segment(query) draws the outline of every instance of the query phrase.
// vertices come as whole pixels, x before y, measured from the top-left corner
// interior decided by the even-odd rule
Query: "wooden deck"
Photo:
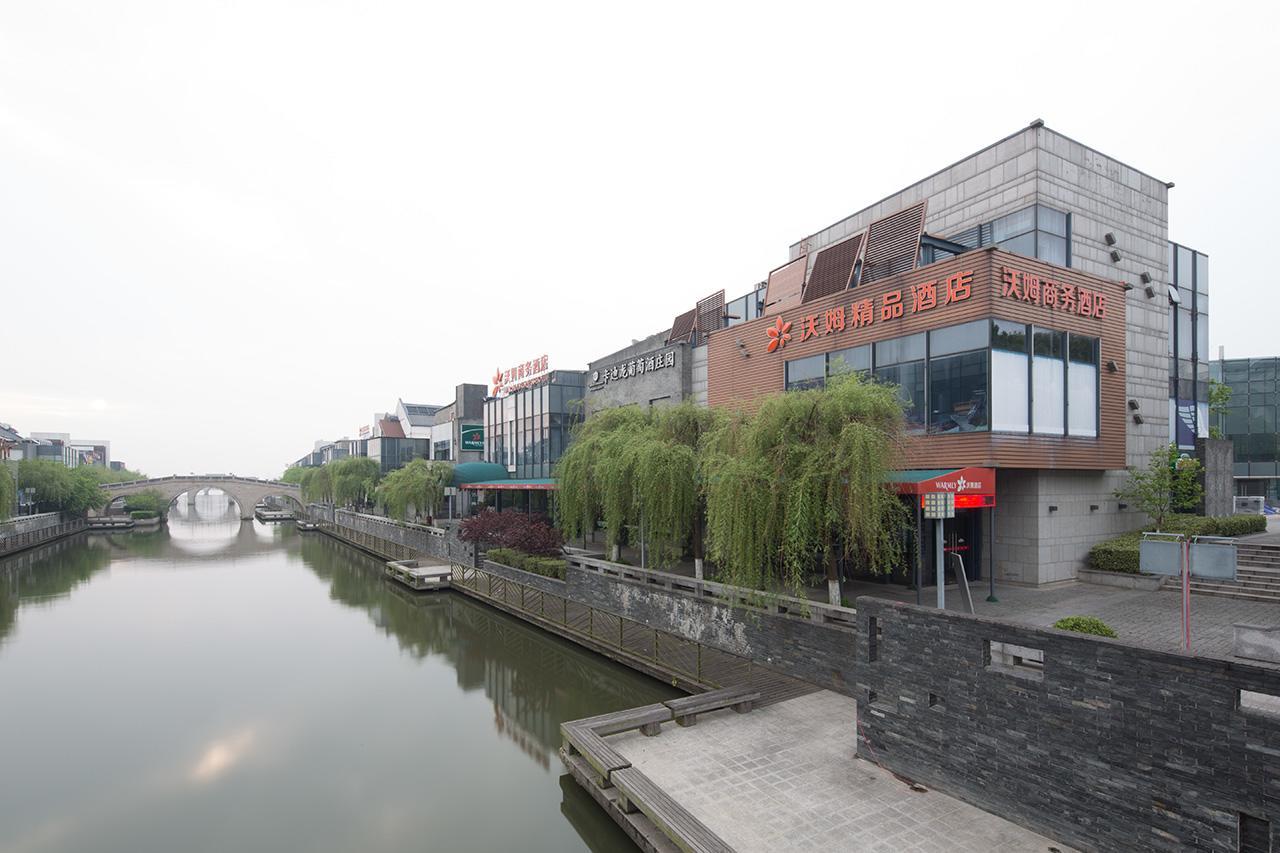
[[[419,559],[421,560],[391,561],[386,562],[384,573],[389,578],[416,592],[444,590],[450,588],[452,571],[451,566],[446,563],[440,563]]]

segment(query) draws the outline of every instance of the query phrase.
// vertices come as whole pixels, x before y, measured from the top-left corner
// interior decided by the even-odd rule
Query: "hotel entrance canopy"
[[[887,478],[899,495],[923,496],[930,493],[947,492],[956,494],[956,508],[975,508],[995,505],[995,470],[991,468],[965,467],[952,469],[929,469],[892,471]]]

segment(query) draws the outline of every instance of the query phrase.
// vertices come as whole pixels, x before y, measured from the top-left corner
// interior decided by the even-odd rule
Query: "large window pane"
[[[871,367],[871,345],[860,346],[832,352],[827,354],[827,369],[828,375],[852,371],[869,371]]]
[[[1179,307],[1177,311],[1177,354],[1179,358],[1188,359],[1193,358],[1193,343],[1192,318],[1189,310]]]
[[[1028,232],[1028,233],[997,243],[998,248],[1029,257],[1036,257],[1036,241],[1034,232]]]
[[[1066,238],[1068,234],[1067,214],[1041,204],[1038,208],[1038,219],[1036,227],[1040,231]]]
[[[1191,289],[1193,286],[1193,263],[1191,250],[1182,246],[1177,246],[1177,274],[1176,283],[1179,288]]]
[[[1065,333],[1035,328],[1033,334],[1032,400],[1033,432],[1047,434],[1062,434],[1065,430]]]
[[[925,333],[912,335],[875,343],[875,363],[877,367],[925,358]]]
[[[1071,335],[1069,339],[1068,390],[1068,431],[1071,436],[1097,437],[1098,400],[1098,338]]]
[[[1209,358],[1210,354],[1208,338],[1208,316],[1201,314],[1195,318],[1196,332],[1195,351],[1198,358],[1203,359]]]
[[[1035,207],[1031,206],[999,218],[992,223],[992,238],[994,243],[999,244],[1017,236],[1029,233],[1035,229]]]
[[[1024,334],[1022,352],[1013,352],[996,349],[992,353],[992,429],[999,431],[1027,432],[1029,428],[1029,367]]]
[[[1195,265],[1196,275],[1195,288],[1199,293],[1208,294],[1208,261],[1207,256],[1197,253],[1195,257]]]
[[[931,359],[929,370],[930,432],[938,433],[963,432],[986,430],[988,426],[987,393],[987,350],[978,351]]]
[[[1067,243],[1065,238],[1040,232],[1038,236],[1036,256],[1043,261],[1061,266],[1067,266]]]
[[[930,356],[946,355],[988,347],[989,325],[985,319],[935,330],[930,333]]]
[[[923,360],[904,364],[881,367],[876,367],[875,376],[879,381],[899,386],[899,395],[904,403],[907,431],[923,431],[924,426],[925,392],[925,365]]]
[[[1028,339],[1027,326],[1024,324],[1001,320],[992,320],[991,346],[995,349],[1026,354],[1028,348]]]
[[[785,385],[787,390],[821,387],[825,384],[826,368],[826,356],[821,354],[804,358],[787,361],[785,367],[786,372]]]

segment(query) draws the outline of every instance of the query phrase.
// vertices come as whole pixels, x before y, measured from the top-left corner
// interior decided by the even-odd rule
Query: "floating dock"
[[[289,521],[294,520],[294,516],[292,512],[279,510],[255,509],[255,517],[264,523]]]
[[[432,591],[450,588],[452,569],[451,564],[419,560],[406,560],[404,561],[390,561],[386,563],[385,575],[414,591]]]
[[[300,518],[295,519],[297,530],[303,532],[312,532],[319,529],[319,524],[311,521]]]
[[[102,530],[131,529],[135,526],[135,522],[133,518],[128,516],[101,516],[86,519],[86,528],[91,531]]]

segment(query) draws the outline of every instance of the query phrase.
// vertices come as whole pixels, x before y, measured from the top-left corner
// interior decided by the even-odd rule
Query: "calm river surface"
[[[216,493],[172,512],[167,531],[78,537],[0,562],[0,851],[526,851],[629,850],[630,842],[564,772],[556,754],[559,722],[672,697],[675,691],[452,592],[414,596],[383,581],[380,562],[317,533],[299,535],[291,526],[239,521]]]

